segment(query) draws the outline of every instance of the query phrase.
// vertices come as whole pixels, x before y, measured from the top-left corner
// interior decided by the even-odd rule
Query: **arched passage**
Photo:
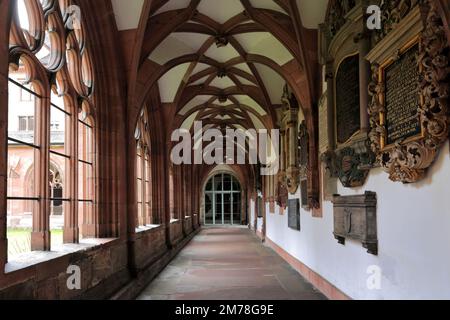
[[[236,177],[228,172],[224,172],[220,173],[217,173],[210,177],[204,188],[204,210],[203,223],[206,225],[242,225],[242,203],[243,199],[242,194],[243,190],[239,181]]]

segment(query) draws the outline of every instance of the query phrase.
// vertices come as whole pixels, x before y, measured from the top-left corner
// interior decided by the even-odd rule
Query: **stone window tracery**
[[[95,216],[94,166],[95,162],[94,123],[94,108],[91,100],[94,86],[91,60],[79,8],[69,0],[17,0],[12,16],[9,51],[8,155],[7,216],[9,250],[9,260],[15,255],[37,250],[41,251],[56,250],[58,245],[65,243],[77,243],[81,237],[96,237],[98,233],[98,220]],[[26,119],[26,131],[23,123],[16,119]]]
[[[137,149],[136,175],[137,205],[136,226],[140,227],[150,225],[155,223],[151,213],[151,173],[150,150],[149,123],[147,112],[144,107],[139,117],[135,133]]]

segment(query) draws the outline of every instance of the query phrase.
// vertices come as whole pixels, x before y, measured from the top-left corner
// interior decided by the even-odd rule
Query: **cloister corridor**
[[[137,299],[142,300],[275,300],[317,300],[326,298],[304,279],[274,251],[266,246],[246,227],[206,227],[200,232],[141,294]]]

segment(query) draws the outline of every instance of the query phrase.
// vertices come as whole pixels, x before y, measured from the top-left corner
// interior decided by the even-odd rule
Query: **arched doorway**
[[[242,199],[242,189],[238,180],[232,175],[224,173],[220,173],[210,178],[206,184],[204,193],[205,195],[205,206],[204,225],[240,225],[242,221],[242,213],[241,209]]]

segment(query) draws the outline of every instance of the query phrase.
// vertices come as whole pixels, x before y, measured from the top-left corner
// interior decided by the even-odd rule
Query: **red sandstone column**
[[[6,198],[7,174],[7,144],[4,142],[7,135],[7,127],[8,116],[7,112],[8,108],[8,94],[7,90],[8,86],[8,68],[9,36],[11,13],[11,1],[0,0],[0,137],[2,137],[2,143],[0,143],[0,275],[4,274],[4,266],[7,260],[7,237],[6,233],[7,229],[7,202]]]
[[[71,202],[64,202],[64,220],[63,239],[64,243],[78,243],[79,239],[78,216],[78,161],[79,157],[78,152],[78,115],[76,105],[72,109],[72,113],[70,117],[66,122],[66,139],[65,137],[67,151],[68,149],[71,156],[70,160],[66,160],[70,164],[65,167],[69,169],[66,173],[66,180],[65,184],[66,194],[65,198],[71,199]]]
[[[36,137],[40,150],[35,151],[35,168],[34,172],[36,189],[40,198],[39,202],[34,206],[33,215],[33,226],[31,236],[31,251],[49,251],[51,246],[50,241],[50,203],[49,168],[49,154],[50,116],[50,91],[40,93],[44,98],[37,99],[35,104],[36,126]]]

